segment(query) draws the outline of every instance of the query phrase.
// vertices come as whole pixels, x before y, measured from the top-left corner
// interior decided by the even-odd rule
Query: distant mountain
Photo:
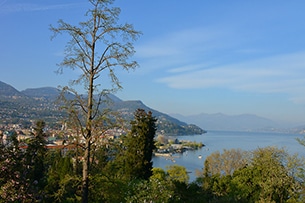
[[[50,99],[51,96],[47,96],[45,99],[46,94],[40,95],[33,90],[29,91],[20,92],[14,88],[12,86],[2,82],[0,82],[0,124],[21,124],[25,126],[31,125],[32,121],[40,119],[44,120],[52,125],[56,123],[60,119],[63,117],[64,113],[60,111],[54,103],[54,99]],[[51,88],[48,89],[54,92],[55,90]],[[38,87],[39,91],[38,92],[42,90]]]
[[[29,88],[22,91],[20,92],[23,93],[23,94],[33,98],[44,98],[54,100],[57,98],[61,91],[56,88],[50,87],[43,87],[41,88]]]
[[[114,105],[114,109],[120,112],[135,112],[138,108],[143,109],[148,112],[149,111],[153,112],[153,114],[156,118],[157,117],[162,120],[167,120],[175,123],[181,125],[186,125],[186,123],[181,121],[166,114],[162,113],[147,106],[141,101],[139,100],[123,101],[121,100],[120,102],[116,102]],[[162,119],[163,117],[164,119]]]
[[[59,110],[59,109],[55,102],[61,92],[58,89],[51,87],[33,88],[24,90],[20,92],[11,86],[0,81],[0,119],[0,123],[9,123],[13,121],[16,123],[20,122],[29,124],[31,120],[42,119],[49,123],[55,123],[60,121],[64,117],[65,113]],[[149,108],[140,101],[124,101],[114,95],[110,94],[107,97],[113,102],[106,106],[104,104],[103,108],[110,108],[121,113],[127,121],[133,119],[134,112],[139,108],[152,112],[154,116],[158,119],[157,124],[158,133],[161,133],[169,135],[178,135],[201,134],[205,132],[204,130],[194,125],[190,125],[177,119],[153,109]],[[74,98],[74,95],[68,93],[67,97]]]
[[[136,110],[137,109],[143,109],[148,112],[150,110],[153,114],[158,120],[157,121],[157,127],[158,131],[156,132],[168,135],[183,135],[198,134],[202,134],[206,132],[197,126],[192,124],[188,124],[170,116],[148,107],[138,100],[134,100],[136,101],[123,101],[114,103],[114,104],[112,108],[116,111],[120,112],[122,116],[123,114],[127,120],[129,120],[133,118],[133,114]]]
[[[269,119],[255,115],[251,114],[231,115],[226,115],[221,113],[211,114],[202,113],[197,115],[185,116],[177,114],[172,114],[170,115],[182,121],[187,122],[193,123],[198,126],[208,130],[217,130],[238,131],[272,131],[277,130],[282,127],[279,123]]]
[[[20,92],[10,85],[0,81],[0,98],[5,98],[20,97],[18,98],[22,97],[25,97],[25,95]]]

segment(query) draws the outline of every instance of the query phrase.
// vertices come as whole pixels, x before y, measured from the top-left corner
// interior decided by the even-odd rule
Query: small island
[[[205,146],[202,142],[198,142],[186,140],[170,139],[163,135],[159,135],[156,140],[155,145],[156,145],[156,149],[154,153],[155,156],[172,156],[172,154],[181,153],[191,150],[196,150],[201,148],[204,146]]]

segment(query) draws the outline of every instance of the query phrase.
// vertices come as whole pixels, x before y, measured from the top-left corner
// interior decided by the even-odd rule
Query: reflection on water
[[[233,149],[254,150],[260,147],[275,146],[279,148],[284,147],[288,152],[292,154],[297,153],[301,155],[301,156],[305,156],[305,147],[299,144],[296,140],[296,138],[303,138],[304,135],[296,134],[270,133],[239,132],[220,131],[209,131],[208,133],[201,135],[186,136],[182,136],[176,137],[180,140],[189,140],[199,142],[201,142],[206,145],[206,146],[198,150],[192,151],[188,151],[182,154],[175,154],[173,160],[165,157],[153,157],[153,167],[160,167],[166,169],[166,165],[172,165],[177,164],[185,167],[189,173],[190,177],[190,181],[194,181],[196,177],[195,170],[202,170],[205,159],[208,155],[216,151],[220,151],[220,152],[224,149]]]

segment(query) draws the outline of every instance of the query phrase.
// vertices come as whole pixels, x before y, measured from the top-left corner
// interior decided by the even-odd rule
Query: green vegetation
[[[19,146],[19,142],[17,139],[17,135],[13,134],[9,139],[9,144],[7,145],[2,144],[0,147],[0,155],[1,153],[0,162],[0,187],[1,185],[0,194],[0,202],[24,202],[34,200],[42,199],[44,196],[44,188],[47,184],[46,179],[47,170],[45,162],[45,156],[47,152],[45,146],[45,142],[43,130],[45,123],[42,121],[37,121],[34,130],[34,136],[28,140],[28,147],[24,152]]]
[[[182,141],[182,143],[181,143],[183,147],[187,147],[192,149],[195,150],[196,150],[203,147],[205,145],[201,142],[198,142],[200,143],[193,141],[194,142],[190,141]]]
[[[168,136],[160,135],[157,136],[155,146],[156,146],[155,155],[170,155],[174,153],[181,153],[188,150],[196,150],[203,147],[205,145],[201,142],[198,142],[200,143],[194,141],[182,140],[174,139],[176,140],[169,139]]]
[[[155,124],[156,120],[153,116],[151,112],[146,113],[143,109],[138,109],[135,113],[135,119],[131,123],[131,130],[122,140],[125,147],[123,152],[121,156],[117,157],[118,160],[124,167],[121,174],[129,180],[141,179],[148,180],[152,173],[152,157],[153,151],[155,147],[154,142],[154,138],[156,130]]]
[[[158,129],[162,129],[160,133],[167,135],[188,135],[203,134],[207,132],[203,130],[202,129],[195,125],[190,124],[188,125],[179,125],[174,122],[172,122],[169,120],[164,120],[161,122],[157,122],[157,125]]]
[[[285,150],[272,147],[267,147],[265,148],[260,148],[252,152],[245,152],[238,150],[226,150],[221,154],[218,152],[212,154],[206,159],[201,181],[207,199],[212,200],[209,202],[284,202],[304,202],[304,172],[303,168],[305,163],[303,159],[300,159],[296,156],[290,156]]]
[[[92,145],[94,152],[90,160],[90,185],[88,192],[88,202],[209,202],[213,203],[222,202],[278,202],[282,203],[289,202],[299,203],[304,202],[305,188],[305,159],[295,155],[289,155],[285,150],[273,147],[259,148],[253,151],[245,151],[237,149],[224,150],[210,154],[205,160],[203,170],[198,173],[198,178],[193,182],[189,182],[188,172],[183,166],[175,165],[169,166],[164,170],[160,168],[152,168],[151,161],[153,138],[155,131],[155,119],[151,114],[141,110],[137,110],[129,132],[115,139],[107,139],[97,145]],[[46,150],[46,135],[49,134],[45,129],[46,124],[42,121],[37,121],[34,127],[33,135],[25,141],[17,141],[17,134],[12,133],[6,142],[1,141],[0,150],[0,202],[80,202],[82,198],[82,156],[84,152],[79,146]]]

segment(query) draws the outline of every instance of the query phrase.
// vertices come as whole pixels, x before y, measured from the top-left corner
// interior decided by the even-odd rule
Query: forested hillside
[[[10,85],[2,82],[0,84],[0,117],[2,118],[0,122],[3,124],[13,123],[14,124],[22,124],[27,126],[31,125],[31,120],[42,119],[50,126],[57,127],[61,126],[63,118],[66,116],[64,111],[60,108],[60,104],[57,100],[60,94],[58,89],[50,87],[26,89],[20,92]],[[102,108],[109,108],[119,113],[125,119],[127,123],[131,120],[136,109],[144,109],[147,111],[152,111],[153,115],[158,119],[157,124],[157,133],[160,133],[168,135],[184,135],[201,134],[205,132],[204,130],[194,125],[188,124],[158,111],[150,108],[145,105],[140,101],[124,101],[112,94],[108,96],[110,101],[106,105],[102,105]],[[75,96],[72,94],[67,94],[66,97],[71,99]]]

